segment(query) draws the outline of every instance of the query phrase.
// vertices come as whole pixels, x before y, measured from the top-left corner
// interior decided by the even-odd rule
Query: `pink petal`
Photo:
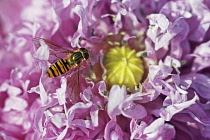
[[[123,132],[119,126],[115,121],[113,118],[112,120],[109,121],[111,122],[108,122],[105,128],[104,138],[107,140],[118,139],[122,139],[123,135],[124,135]]]
[[[65,91],[66,93],[67,82],[66,78],[61,78],[61,88],[56,89],[56,93],[58,98],[59,105],[61,105],[65,104],[66,100]]]
[[[178,99],[174,101],[177,101],[178,103],[173,103],[173,104],[168,106],[160,111],[160,116],[166,120],[166,121],[170,121],[174,114],[175,114],[181,111],[186,108],[187,108],[193,104],[194,104],[197,98],[197,95],[195,95],[194,98],[188,101],[183,101],[180,103],[179,104],[180,101]],[[178,98],[177,97],[179,98],[180,97],[178,96],[174,98]]]
[[[126,98],[127,90],[126,92],[126,88],[127,87],[123,86],[121,88],[117,85],[116,85],[112,86],[112,87],[110,91],[108,103],[107,107],[107,111],[110,117],[112,118],[117,115],[121,114],[121,112],[119,108],[118,109],[119,104],[121,104],[124,100]],[[119,100],[116,100],[117,99]]]
[[[9,111],[13,109],[13,110],[22,111],[28,106],[28,103],[23,99],[19,97],[11,97],[7,99],[5,103],[5,106],[4,111]]]
[[[121,104],[120,104],[119,108],[121,109],[121,113],[125,116],[129,118],[140,119],[144,118],[147,114],[147,111],[146,110],[142,105],[134,103],[133,101],[135,100],[135,96],[136,96],[141,93],[137,93],[135,94],[130,95],[127,99],[126,97],[126,100]]]

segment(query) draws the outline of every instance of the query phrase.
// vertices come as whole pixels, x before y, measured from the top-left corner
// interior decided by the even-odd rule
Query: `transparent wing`
[[[76,103],[78,101],[80,94],[81,91],[80,86],[80,66],[76,66],[76,67],[71,69],[69,72],[70,75],[69,76],[67,82],[68,83],[67,88],[67,92],[69,99],[72,103]]]
[[[46,39],[36,37],[32,39],[33,42],[36,48],[37,51],[40,47],[47,46],[48,46],[49,54],[49,60],[52,64],[56,59],[60,58],[58,59],[64,58],[68,55],[72,54],[74,52],[70,50],[60,46]]]

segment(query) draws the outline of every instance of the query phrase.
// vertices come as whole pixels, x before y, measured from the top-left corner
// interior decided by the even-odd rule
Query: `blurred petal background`
[[[48,0],[44,1],[30,0],[0,0],[0,7],[0,135],[0,139],[12,140],[69,139],[104,139],[108,140],[123,139],[141,139],[155,140],[159,139],[168,140],[172,139],[199,140],[210,139],[210,28],[210,4],[209,0],[99,0]],[[45,77],[45,71],[50,66],[49,50],[45,48],[36,48],[31,41],[35,37],[41,37],[47,39],[68,49],[75,50],[81,47],[91,50],[91,59],[82,65],[79,79],[81,91],[76,102],[72,103],[69,99],[72,93],[72,80],[66,76],[51,78]],[[136,50],[131,53],[127,51],[115,52],[110,56],[108,51],[125,46],[130,50]],[[104,62],[113,60],[118,63],[107,66]],[[136,55],[130,63],[130,55]],[[112,76],[116,69],[119,75]],[[112,83],[121,83],[116,86]]]

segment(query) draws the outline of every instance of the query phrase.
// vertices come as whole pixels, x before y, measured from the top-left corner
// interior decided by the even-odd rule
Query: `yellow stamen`
[[[126,46],[121,46],[123,47],[117,47],[110,49],[108,53],[106,54],[104,62],[104,65],[107,70],[107,81],[109,86],[116,85],[120,85],[120,86],[124,85],[128,88],[133,88],[137,85],[139,85],[139,83],[142,79],[144,71],[143,63],[141,59],[140,58],[136,56],[136,51],[131,49],[130,48]]]

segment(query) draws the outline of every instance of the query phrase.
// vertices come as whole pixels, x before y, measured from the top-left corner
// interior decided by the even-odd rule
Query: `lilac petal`
[[[194,104],[190,106],[187,110],[183,111],[183,113],[188,113],[193,119],[194,120],[203,125],[207,127],[210,127],[210,119],[208,115],[202,107],[197,104]],[[182,121],[184,120],[177,118],[177,120]],[[186,119],[185,121],[187,121]]]
[[[206,41],[208,42],[203,43],[200,45],[195,48],[197,49],[195,49],[193,54],[191,54],[191,56],[195,56],[195,57],[192,68],[193,71],[196,72],[205,68],[209,67],[210,65],[209,63],[210,59],[210,41]]]
[[[155,43],[156,41],[156,37],[163,33],[165,33],[169,25],[169,21],[168,20],[165,16],[166,15],[158,14],[152,14],[148,16],[149,21],[150,25],[150,27],[147,33],[148,37],[150,37],[153,42]],[[161,29],[158,29],[159,28]]]
[[[194,53],[195,54],[201,57],[204,57],[209,58],[210,56],[210,49],[209,51],[210,45],[210,41],[206,41],[208,42],[203,43],[195,48]]]
[[[187,94],[189,92],[186,91],[190,86],[192,82],[192,80],[188,78],[189,79],[185,79],[181,80],[179,75],[173,75],[172,78],[176,86],[177,90],[178,91],[183,94]]]
[[[40,94],[40,97],[43,105],[45,105],[47,103],[48,99],[47,93],[42,83],[43,80],[42,79],[44,78],[40,78],[40,80],[38,88],[38,92],[36,92]]]
[[[90,14],[88,17],[86,9],[82,6],[81,5],[77,5],[74,9],[75,13],[80,17],[80,20],[78,25],[78,29],[73,36],[71,45],[73,46],[71,47],[76,47],[78,45],[78,41],[81,36],[88,37],[89,37],[91,32],[89,32],[88,26],[89,22],[92,22],[91,19],[90,15],[91,16]]]
[[[90,88],[88,88],[84,90],[82,95],[82,99],[87,102],[91,102],[92,98],[92,90],[91,92]]]
[[[130,125],[131,135],[130,139],[137,139],[143,135],[143,132],[144,130],[147,126],[147,124],[143,121],[142,120],[140,124],[139,125],[136,119],[132,119]]]
[[[72,113],[74,113],[72,114],[77,113],[80,115],[84,115],[82,114],[87,111],[92,105],[92,103],[91,102],[86,104],[82,102],[79,102],[77,103],[72,106],[71,107],[68,111],[66,115],[69,117],[71,117],[72,120],[74,116],[72,115],[68,115]],[[67,119],[70,120],[70,118]]]
[[[147,114],[147,111],[146,110],[142,105],[134,103],[133,101],[135,100],[135,96],[136,96],[141,93],[135,93],[137,94],[133,94],[129,96],[129,97],[124,100],[122,104],[120,104],[119,108],[121,109],[121,113],[125,116],[129,118],[140,119],[144,118]]]
[[[68,123],[67,123],[65,128],[64,129],[57,138],[57,140],[59,140],[63,139],[66,135],[67,132],[69,128],[69,126],[71,126],[73,118],[75,117],[75,109],[76,109],[82,106],[80,103],[76,103],[78,104],[75,104],[67,111],[65,115],[66,115],[66,118],[68,118]],[[76,134],[77,131],[73,131],[72,136],[71,134],[72,140]],[[80,134],[79,132],[78,134]]]
[[[33,56],[35,59],[44,60],[48,60],[49,58],[49,48],[47,44],[43,41],[38,42],[41,43],[36,46],[40,46],[36,52],[35,52]]]
[[[165,65],[165,63],[164,65],[162,61],[159,61],[159,66],[150,66],[149,69],[149,74],[148,76],[151,81],[154,81],[152,80],[156,81],[160,79],[163,79],[169,76],[169,74],[170,76],[173,69],[170,67]]]
[[[209,99],[210,97],[210,81],[209,77],[205,76],[207,75],[199,74],[194,74],[193,76],[192,74],[193,80],[193,82],[191,87],[195,89],[198,94],[204,98]]]
[[[147,138],[153,140],[160,139],[164,139],[169,140],[174,138],[175,136],[175,130],[173,126],[168,124],[164,124],[164,120],[161,118],[159,118],[157,119],[147,127],[145,128],[143,133],[147,135]]]
[[[32,93],[34,92],[39,94],[41,99],[42,104],[45,105],[47,102],[49,98],[48,97],[47,92],[44,87],[46,86],[42,84],[46,84],[52,81],[51,80],[51,79],[45,77],[41,77],[39,83],[39,85],[30,89],[30,90],[27,92]],[[52,90],[54,90],[56,87],[57,86],[51,85],[50,88]]]
[[[165,123],[164,119],[160,118],[157,119],[147,127],[145,128],[143,133],[145,134],[146,133],[151,133],[155,131],[158,131],[159,127],[163,125]]]
[[[168,66],[174,67],[175,68],[177,73],[180,73],[178,69],[179,67],[180,69],[181,65],[180,60],[176,59],[175,58],[168,55],[168,57],[167,55],[164,61],[164,64]]]
[[[200,124],[201,124],[203,125],[199,125],[200,131],[202,136],[206,138],[210,138],[210,120],[208,115],[206,111],[197,104],[193,104],[195,105],[192,105],[189,109],[182,113],[188,113],[193,119],[194,120]],[[190,119],[186,120],[189,121],[189,120]]]
[[[118,109],[120,103],[121,104],[124,100],[126,98],[127,90],[126,92],[126,88],[127,87],[123,86],[121,88],[117,85],[116,85],[112,86],[112,87],[110,91],[108,103],[107,107],[107,111],[110,117],[112,118],[117,115],[121,114],[121,112],[119,108]],[[117,99],[119,100],[116,100]]]
[[[129,105],[129,108],[123,108],[122,113],[123,115],[129,118],[141,119],[145,117],[147,114],[147,112],[143,106],[139,104],[134,104],[136,105]]]
[[[190,47],[187,45],[189,44],[184,44],[183,41],[186,40],[189,33],[189,26],[185,20],[186,19],[180,18],[178,19],[174,22],[175,26],[178,26],[174,28],[172,32],[176,31],[175,32],[174,35],[178,34],[178,35],[174,37],[171,41],[171,54],[174,58],[178,59],[182,59],[181,58],[183,54],[186,49],[183,48]],[[187,48],[189,49],[191,48]],[[185,45],[187,46],[184,46]]]
[[[191,9],[194,15],[196,15],[196,19],[194,19],[191,21],[189,22],[194,22],[194,24],[190,24],[192,31],[191,36],[190,34],[190,39],[194,41],[198,42],[202,41],[205,36],[205,35],[209,28],[210,20],[208,17],[210,17],[210,15],[209,8],[205,5],[204,5],[202,1],[197,1],[199,0],[191,1],[193,0],[189,1],[190,5],[191,5]]]
[[[121,22],[122,18],[122,17],[120,13],[119,12],[116,16],[116,20],[115,18],[116,22],[115,20],[115,26],[119,28],[122,28],[122,20]]]
[[[148,90],[144,93],[141,93],[140,97],[141,95],[141,99],[136,101],[136,102],[141,103],[146,103],[154,100],[159,96],[159,92],[158,94],[154,89],[146,89]]]
[[[111,3],[112,3],[111,7],[112,5],[111,9],[123,15],[126,15],[126,10],[123,4],[122,3],[115,0],[112,0]]]
[[[122,139],[122,138],[124,134],[122,130],[118,124],[116,123],[115,119],[111,119],[113,120],[110,120],[107,124],[105,128],[104,139],[108,140],[117,139]]]
[[[161,14],[153,14],[148,17],[150,21],[150,27],[147,33],[148,37],[152,38],[151,39],[155,44],[155,50],[157,50],[167,45],[168,45],[170,40],[184,29],[183,25],[182,21],[183,22],[181,18],[177,19],[174,23],[169,23],[168,19],[163,15]]]
[[[51,118],[51,122],[58,128],[64,127],[63,126],[67,123],[64,123],[64,120],[66,117],[64,113],[58,113],[54,114]]]
[[[174,126],[170,125],[165,123],[164,119],[160,118],[157,118],[157,119],[152,122],[153,123],[141,121],[140,125],[137,124],[137,122],[132,121],[132,124],[135,126],[132,128],[132,132],[131,139],[148,139],[153,140],[160,139],[169,140],[174,138],[175,136],[175,131]],[[148,120],[151,121],[151,120],[152,119]]]
[[[61,78],[61,88],[56,89],[56,93],[58,98],[59,105],[61,105],[65,104],[66,100],[65,91],[66,93],[67,82],[66,78]]]
[[[205,126],[205,125],[201,127],[201,135],[206,138],[210,138],[210,127],[209,126]]]
[[[36,114],[34,118],[34,126],[38,132],[39,131],[41,133],[42,133],[44,129],[42,123],[43,120],[42,119],[44,112],[48,107],[40,107],[40,108],[36,110]]]
[[[174,97],[174,99],[170,99],[174,102],[172,102],[173,104],[168,106],[160,111],[160,116],[166,120],[166,121],[170,121],[174,114],[175,114],[181,111],[186,108],[187,108],[193,104],[194,104],[197,98],[197,95],[195,94],[194,98],[188,101],[182,101],[182,102],[179,100],[183,99],[179,96],[181,95],[177,95],[180,93],[176,93]],[[167,100],[168,99],[164,100],[167,101]]]
[[[57,5],[57,9],[63,9],[70,5],[70,1],[66,0],[55,0],[57,1],[56,5],[57,3],[56,7]]]
[[[72,47],[76,47],[78,45],[79,39],[81,36],[82,35],[78,32],[75,32],[72,38],[72,42],[71,43]]]
[[[67,126],[69,125],[67,125],[64,130],[59,134],[61,135],[58,135],[56,140],[62,140],[65,136],[67,132],[69,127]],[[74,135],[73,134],[73,136],[74,136]]]
[[[22,90],[21,89],[14,86],[10,85],[6,82],[4,82],[0,87],[0,91],[7,91],[8,95],[11,96],[16,96],[22,93]]]
[[[181,18],[179,19],[178,19],[173,23],[170,25],[169,26],[166,33],[160,34],[157,36],[155,43],[155,50],[157,50],[166,45],[168,45],[170,40],[184,29],[182,26]]]
[[[79,39],[81,36],[86,34],[88,30],[87,27],[88,21],[87,16],[85,10],[81,5],[77,5],[74,9],[75,13],[80,17],[80,21],[78,25],[78,29],[76,33],[73,35],[72,42],[72,47],[76,47]]]
[[[138,0],[123,0],[123,4],[126,6],[124,7],[128,7],[128,10],[131,11],[137,9],[140,4],[140,1]]]
[[[165,15],[161,14],[152,14],[148,16],[149,21],[151,26],[157,28],[159,27],[160,28],[160,32],[163,33],[167,31],[165,30],[167,30],[169,26],[169,22]]]
[[[106,83],[104,81],[100,81],[99,84],[98,90],[100,95],[104,97],[105,96],[105,92],[107,92]]]
[[[22,111],[28,106],[28,103],[26,102],[27,101],[19,97],[11,97],[7,99],[6,98],[5,107],[3,110],[5,111],[9,111],[13,109],[13,110]]]
[[[71,106],[70,110],[74,110],[79,112],[79,111],[85,110],[91,107],[92,105],[92,103],[85,103],[79,102],[77,103],[72,106]],[[80,113],[81,113],[82,112],[80,112]]]
[[[85,133],[89,133],[87,129],[86,128],[90,129],[94,129],[94,128],[90,120],[76,119],[72,121],[71,125],[78,127],[84,130]]]
[[[192,138],[195,137],[204,137],[209,138],[209,130],[210,122],[209,118],[204,110],[197,104],[194,104],[187,109],[183,111],[182,112],[182,113],[177,114],[173,117],[173,121],[174,120],[178,121],[179,124],[174,124],[179,130],[180,128],[182,132],[183,130],[185,134],[186,132],[188,136]],[[187,121],[187,126],[183,125],[182,124],[186,123]],[[179,123],[182,122],[184,123]]]
[[[190,6],[187,1],[170,1],[166,3],[165,4],[162,8],[161,7],[160,13],[165,15],[171,19],[176,19],[180,17],[189,18],[193,17],[192,16],[192,14],[190,12],[191,8],[190,10]]]
[[[0,132],[0,137],[4,140],[19,140],[17,138],[7,135],[2,132]]]
[[[172,68],[166,65],[161,61],[159,63],[159,67],[162,75],[158,76],[158,78],[161,77],[159,78],[164,78],[170,75],[172,71]]]
[[[98,107],[94,106],[91,108],[90,114],[92,123],[92,124],[95,128],[96,127],[100,124],[98,124],[99,122],[99,118],[98,114],[99,116],[99,111]]]
[[[81,138],[81,140],[85,138],[83,137],[85,137],[83,132],[79,130],[78,131],[76,130],[74,131],[73,131],[68,139],[71,140],[77,139],[80,140]],[[56,140],[62,140],[60,138]]]

